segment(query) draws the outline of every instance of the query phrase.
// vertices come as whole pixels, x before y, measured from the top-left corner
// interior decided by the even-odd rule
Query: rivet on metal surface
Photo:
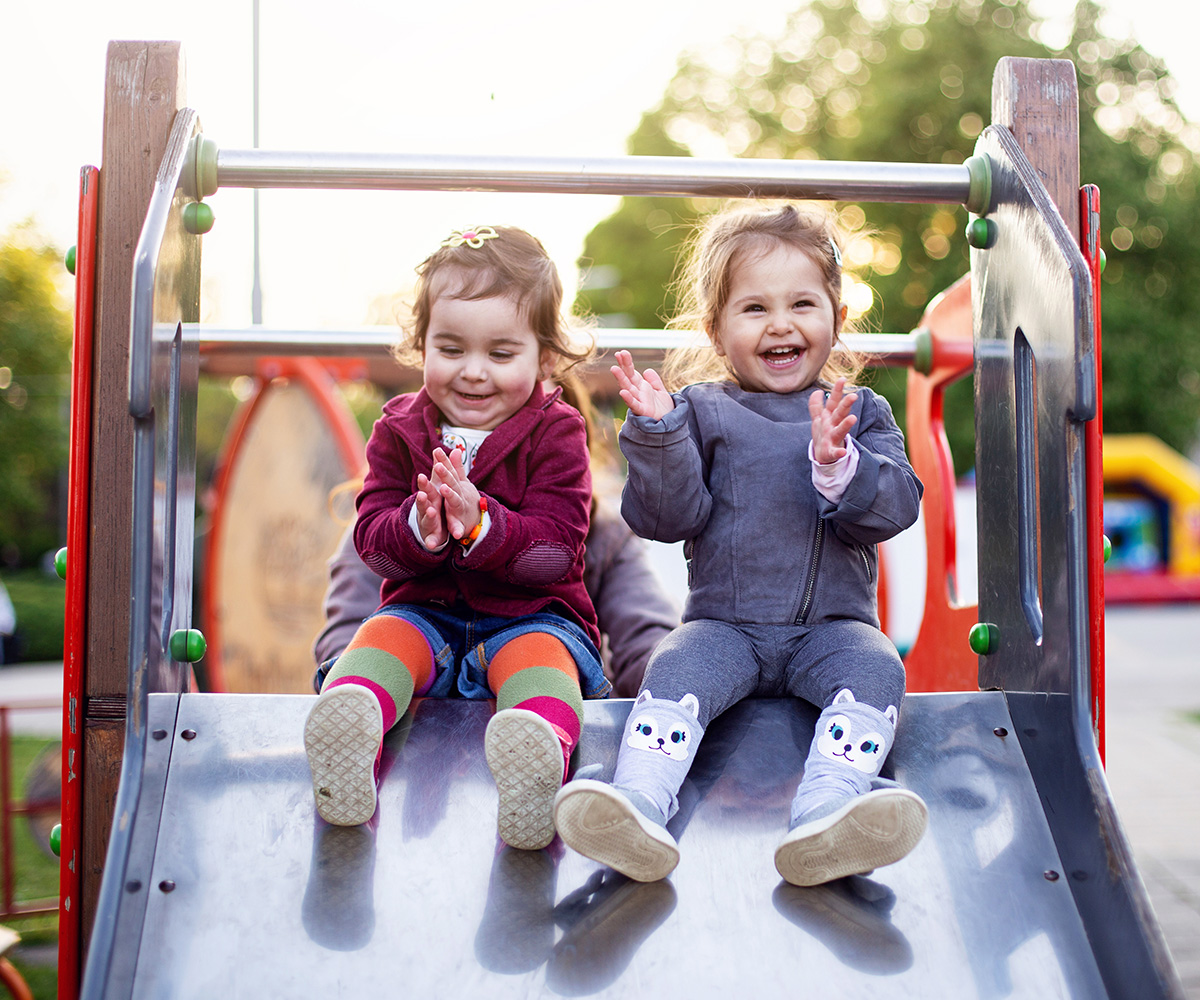
[[[192,729],[185,729],[181,734],[182,738],[189,741],[195,739],[197,735],[196,731]]]
[[[998,727],[993,730],[993,734],[1000,738],[1005,738],[1008,734],[1008,730],[1003,727]]]
[[[162,892],[167,893],[174,891],[176,884],[174,880],[164,879],[159,884],[159,888]]]
[[[126,883],[125,887],[127,892],[134,893],[140,890],[143,884],[138,880],[134,879]]]
[[[164,739],[167,735],[167,731],[164,729],[155,729],[152,733],[152,737],[156,740],[160,740]]]
[[[1046,870],[1043,874],[1045,879],[1052,882],[1057,881],[1060,877],[1059,872],[1052,870]]]

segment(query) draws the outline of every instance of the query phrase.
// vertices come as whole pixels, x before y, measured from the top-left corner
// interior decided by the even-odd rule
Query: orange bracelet
[[[465,548],[469,547],[478,537],[482,529],[482,515],[487,512],[488,508],[487,497],[480,495],[480,520],[467,536],[459,539],[459,543]]]

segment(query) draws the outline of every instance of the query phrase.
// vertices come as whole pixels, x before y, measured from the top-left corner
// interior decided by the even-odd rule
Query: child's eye
[[[512,352],[502,351],[493,351],[489,354],[493,360],[502,361],[506,361],[511,360],[514,356]]]
[[[462,352],[461,348],[445,346],[439,348],[439,353],[445,357],[457,357],[461,356]]]

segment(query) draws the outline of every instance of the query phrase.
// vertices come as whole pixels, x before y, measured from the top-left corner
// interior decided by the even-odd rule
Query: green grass
[[[3,578],[16,612],[21,662],[61,661],[63,656],[63,639],[65,608],[65,583],[56,576],[48,576],[38,569],[6,571]]]
[[[22,902],[57,898],[59,877],[59,860],[47,852],[36,839],[26,817],[14,816],[12,821],[15,885],[14,890],[15,900]],[[42,946],[56,943],[58,935],[57,912],[46,916],[10,918],[7,923],[22,936],[22,942],[8,956],[27,982],[36,1000],[54,1000],[57,994],[57,965],[48,959],[30,960],[34,951],[42,952]],[[42,737],[14,736],[10,738],[12,768],[12,790],[14,799],[21,800],[26,797],[26,777],[35,760],[50,746],[59,741]]]

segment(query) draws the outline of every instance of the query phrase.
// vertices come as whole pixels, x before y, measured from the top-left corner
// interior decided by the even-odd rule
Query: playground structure
[[[170,43],[116,43],[110,47],[103,169],[82,174],[69,538],[59,996],[303,995],[404,985],[442,995],[781,993],[806,977],[844,996],[882,996],[880,978],[913,995],[1127,997],[1182,995],[1108,792],[1101,763],[1103,695],[1097,193],[1079,188],[1075,71],[1065,61],[1002,60],[994,76],[993,121],[962,166],[629,158],[588,164],[219,150],[201,134],[196,113],[184,107],[181,48]],[[710,726],[678,824],[684,860],[670,881],[640,886],[569,853],[496,851],[493,787],[476,751],[488,704],[424,700],[385,742],[377,828],[329,828],[315,820],[300,734],[308,696],[193,694],[189,666],[203,649],[191,626],[195,390],[202,334],[197,328],[202,200],[224,186],[435,188],[960,203],[971,211],[972,278],[929,308],[926,332],[896,347],[924,369],[924,424],[909,427],[909,452],[926,485],[927,610],[908,661],[913,690],[893,755],[895,775],[930,803],[931,830],[910,858],[872,877],[804,891],[779,884],[769,862],[816,718],[802,706],[768,700],[742,704]],[[969,370],[976,376],[979,611],[958,604],[948,455],[940,425],[942,391]],[[578,762],[611,766],[627,702],[588,703]],[[265,337],[241,348],[269,355],[314,352]],[[969,297],[972,341],[955,339]]]
[[[1104,442],[1105,524],[1113,552],[1106,575],[1106,597],[1111,602],[1200,600],[1200,469],[1152,435],[1107,435]]]

